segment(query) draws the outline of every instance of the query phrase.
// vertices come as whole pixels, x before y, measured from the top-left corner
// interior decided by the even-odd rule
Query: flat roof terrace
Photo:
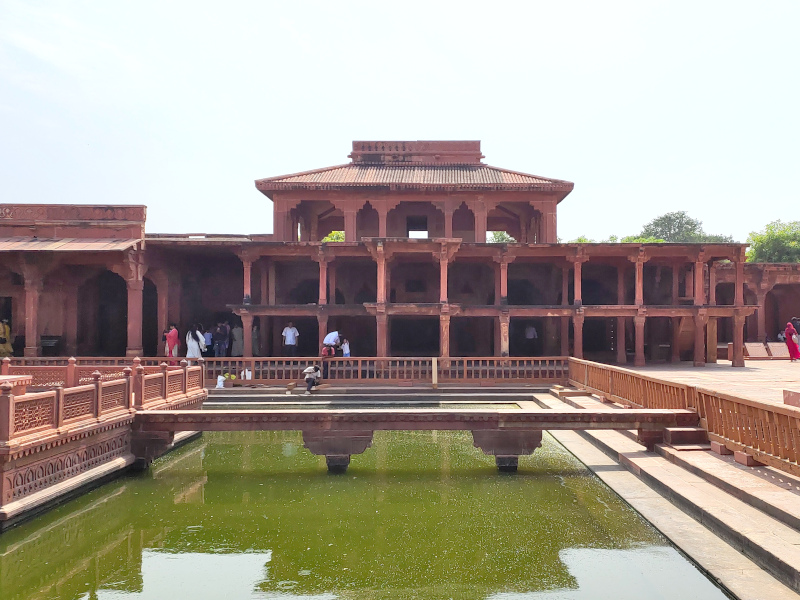
[[[696,368],[689,362],[680,364],[652,365],[641,367],[626,366],[627,369],[649,376],[674,382],[700,387],[749,399],[783,405],[783,389],[800,390],[800,363],[794,363],[787,360],[765,360],[761,361],[747,360],[744,368],[732,368],[730,361],[722,360],[716,363],[709,363],[703,368]]]

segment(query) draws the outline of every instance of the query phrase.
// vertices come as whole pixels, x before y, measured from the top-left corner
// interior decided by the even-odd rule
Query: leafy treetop
[[[763,231],[751,232],[747,240],[749,247],[746,259],[750,262],[783,262],[787,263],[800,262],[800,221],[784,222],[777,220],[768,224]]]

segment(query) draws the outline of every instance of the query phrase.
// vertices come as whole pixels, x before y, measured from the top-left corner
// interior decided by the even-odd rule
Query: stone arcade
[[[242,320],[245,357],[281,355],[281,329],[290,318],[300,331],[300,355],[317,356],[322,337],[334,328],[347,334],[356,356],[575,356],[619,364],[692,359],[697,366],[717,359],[717,350],[732,342],[732,363],[742,366],[744,338],[763,341],[791,316],[800,313],[800,272],[796,265],[746,264],[743,244],[558,244],[557,208],[574,187],[570,182],[524,174],[486,165],[478,141],[354,142],[348,164],[255,181],[256,187],[274,203],[274,233],[249,235],[145,234],[145,206],[0,205],[0,314],[10,320],[16,355],[151,356],[162,354],[161,333],[169,322],[177,322],[182,333],[194,321],[212,325],[217,319]],[[486,244],[487,231],[506,231],[516,243]],[[345,242],[322,243],[330,231],[344,231]]]

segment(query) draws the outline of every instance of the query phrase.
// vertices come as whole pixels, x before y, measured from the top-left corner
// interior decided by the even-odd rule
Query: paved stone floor
[[[695,367],[689,362],[674,364],[649,365],[644,367],[626,367],[632,370],[654,377],[686,384],[707,388],[737,396],[774,403],[783,404],[783,389],[800,391],[800,362],[791,362],[787,360],[761,361],[747,360],[744,368],[732,368],[730,361],[720,361],[714,364],[708,364],[704,367]]]

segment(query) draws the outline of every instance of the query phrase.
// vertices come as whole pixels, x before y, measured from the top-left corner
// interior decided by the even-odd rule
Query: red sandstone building
[[[288,319],[300,330],[300,355],[317,356],[323,334],[336,328],[350,338],[354,356],[535,356],[572,355],[608,362],[641,364],[661,360],[716,360],[718,344],[733,342],[734,364],[742,364],[742,340],[772,338],[790,316],[800,314],[800,270],[797,265],[746,264],[743,244],[558,244],[556,211],[574,184],[485,165],[479,142],[354,142],[349,164],[256,181],[256,187],[274,203],[274,234],[248,235],[145,234],[145,206],[0,205],[0,315],[10,320],[17,355],[160,355],[161,333],[169,322],[177,322],[182,333],[194,321],[212,325],[217,319],[241,320],[245,331],[244,355],[278,356],[282,353],[281,332]],[[507,231],[518,243],[486,243],[487,231]],[[322,243],[330,231],[345,231],[345,242]],[[254,324],[259,337],[254,344],[250,336]]]

